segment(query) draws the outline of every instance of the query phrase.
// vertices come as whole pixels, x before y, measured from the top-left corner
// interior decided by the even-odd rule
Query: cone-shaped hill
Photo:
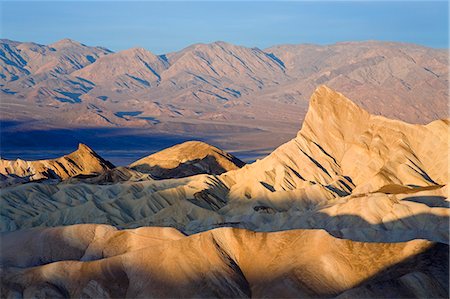
[[[153,177],[161,179],[187,177],[198,174],[220,174],[232,170],[238,169],[246,164],[232,155],[206,143],[198,141],[189,141],[166,149],[141,159],[131,164],[130,168],[146,173],[150,173]]]

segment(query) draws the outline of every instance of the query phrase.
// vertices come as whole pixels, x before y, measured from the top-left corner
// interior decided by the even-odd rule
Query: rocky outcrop
[[[198,174],[221,174],[228,171],[238,169],[246,164],[232,155],[206,143],[198,141],[189,141],[166,149],[141,159],[131,164],[129,168],[145,173],[149,173],[155,178],[162,179],[186,177]]]
[[[38,182],[3,188],[0,196],[0,238],[1,293],[8,297],[89,297],[93,298],[182,297],[279,297],[396,298],[400,297],[449,298],[448,256],[450,205],[448,198],[448,120],[435,121],[427,125],[413,125],[372,115],[329,87],[321,86],[313,94],[305,121],[297,136],[263,159],[240,168],[232,156],[204,143],[196,142],[183,143],[138,161],[129,168],[106,169],[99,175],[73,177],[63,182],[43,184]],[[83,163],[92,159],[101,170],[104,161],[82,145],[78,151],[59,160],[40,162],[38,170],[69,162],[95,173]],[[7,172],[4,179],[13,180],[13,174]],[[181,178],[160,179],[164,177],[188,176]],[[26,172],[25,165],[18,170]]]
[[[46,160],[27,161],[19,159],[13,160],[0,159],[0,173],[4,176],[22,178],[26,181],[31,181],[51,179],[64,180],[74,176],[98,174],[114,167],[111,163],[105,160],[87,146],[83,144],[79,144],[78,149],[72,153],[59,158]],[[4,182],[9,182],[5,178]]]
[[[136,169],[120,168],[107,171],[98,176],[73,178],[61,184],[28,184],[4,189],[0,198],[2,206],[1,231],[7,231],[42,226],[53,226],[92,222],[110,224],[124,228],[150,225],[175,227],[189,234],[223,226],[235,226],[261,231],[301,228],[321,228],[337,236],[358,241],[392,242],[413,240],[418,238],[448,243],[449,202],[447,198],[447,139],[443,137],[448,129],[448,121],[437,121],[425,126],[408,124],[372,115],[358,107],[342,95],[322,85],[312,96],[310,108],[302,128],[295,138],[277,149],[263,160],[219,175],[199,175],[176,179],[153,180],[153,176],[181,176],[214,170],[210,160],[201,158],[212,154],[223,166],[219,170],[237,168],[231,156],[203,143],[184,143],[148,157],[132,166],[149,164],[150,175]],[[191,163],[192,159],[200,159],[199,164]],[[29,205],[31,199],[35,204]]]

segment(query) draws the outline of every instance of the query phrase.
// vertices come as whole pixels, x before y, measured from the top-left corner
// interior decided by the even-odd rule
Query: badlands
[[[202,142],[187,142],[136,161],[127,167],[115,167],[84,145],[72,154],[54,160],[34,161],[0,161],[2,185],[0,198],[1,266],[1,296],[7,298],[125,298],[230,297],[310,298],[314,297],[361,298],[449,298],[449,257],[448,143],[449,119],[436,120],[425,125],[411,124],[368,113],[341,94],[322,85],[314,91],[301,129],[295,138],[279,147],[265,158],[246,165],[235,157]]]

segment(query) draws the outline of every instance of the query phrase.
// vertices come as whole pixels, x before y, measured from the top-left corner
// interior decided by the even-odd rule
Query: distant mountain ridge
[[[177,52],[156,55],[142,48],[134,48],[114,53],[102,47],[90,47],[68,39],[45,46],[33,43],[23,43],[7,40],[0,40],[0,82],[2,102],[0,120],[16,122],[15,131],[28,130],[27,123],[33,120],[34,128],[126,127],[143,128],[147,134],[198,134],[192,138],[207,135],[216,126],[228,125],[234,138],[239,136],[239,146],[261,143],[274,147],[295,133],[306,112],[310,95],[317,85],[324,84],[342,92],[371,113],[414,123],[425,123],[448,116],[448,51],[409,44],[375,41],[339,43],[325,46],[311,45],[279,45],[264,50],[239,46],[224,42],[192,45]],[[222,141],[212,141],[221,145],[229,141],[229,134],[223,134]]]

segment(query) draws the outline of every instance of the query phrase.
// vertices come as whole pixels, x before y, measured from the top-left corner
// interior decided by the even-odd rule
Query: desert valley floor
[[[341,94],[323,85],[314,90],[300,132],[264,158],[248,164],[218,148],[199,141],[189,141],[140,159],[127,166],[116,167],[86,145],[80,144],[76,151],[56,159],[31,161],[0,159],[1,296],[7,298],[175,298],[179,297],[224,298],[238,297],[303,298],[329,297],[344,298],[449,298],[449,255],[448,145],[449,119],[436,120],[426,124],[412,124],[371,114]]]

